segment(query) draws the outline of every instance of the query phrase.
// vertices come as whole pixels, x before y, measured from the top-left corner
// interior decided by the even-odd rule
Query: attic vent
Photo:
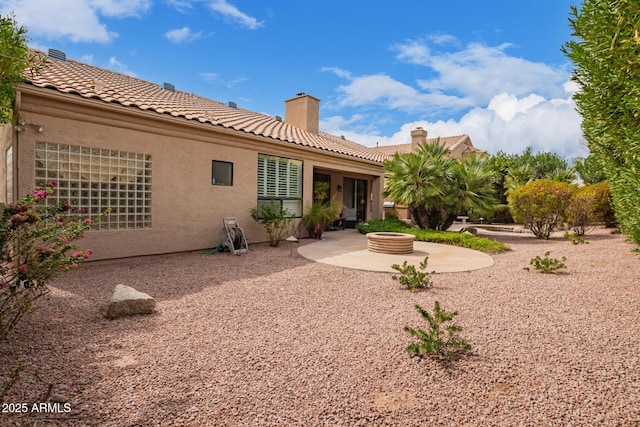
[[[340,135],[340,139],[345,140],[346,140],[345,136],[344,135]]]
[[[171,92],[175,92],[175,86],[173,84],[164,82],[166,83],[163,83],[163,88]]]
[[[48,48],[48,56],[53,59],[55,60],[66,61],[66,54],[63,52],[59,50],[50,48],[49,50]]]
[[[232,108],[237,109],[237,104],[235,102],[231,101],[228,102],[228,107]]]
[[[275,117],[276,122],[277,121],[282,122],[282,117],[277,115]]]

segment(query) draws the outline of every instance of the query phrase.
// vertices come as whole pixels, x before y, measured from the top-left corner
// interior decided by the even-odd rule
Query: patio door
[[[343,204],[348,208],[356,208],[358,216],[358,220],[366,220],[367,198],[367,181],[365,180],[350,178],[344,178],[343,183]]]

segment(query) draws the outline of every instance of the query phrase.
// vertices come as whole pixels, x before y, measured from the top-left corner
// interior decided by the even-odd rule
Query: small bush
[[[567,232],[569,231],[565,232],[564,237],[565,238],[571,241],[571,243],[575,245],[580,244],[585,244],[590,243],[585,241],[585,238],[584,234],[580,234],[573,232]]]
[[[593,229],[595,220],[594,216],[595,206],[595,196],[590,190],[589,186],[584,186],[584,187],[577,189],[572,196],[568,207],[565,213],[567,221],[572,230],[574,235],[583,236],[588,232]]]
[[[411,227],[401,220],[397,219],[386,219],[384,220],[371,220],[366,223],[361,223],[356,226],[359,232],[363,234],[371,232],[395,232],[413,234],[415,237],[415,241],[421,241],[444,244],[463,247],[488,253],[498,253],[511,250],[507,245],[484,237],[479,237],[463,233],[447,231],[424,229],[420,229],[416,227]]]
[[[282,239],[286,231],[289,227],[293,220],[291,213],[287,209],[283,209],[279,204],[272,203],[267,205],[263,205],[258,208],[252,208],[250,212],[251,217],[260,224],[264,226],[266,231],[270,246],[277,247]]]
[[[76,251],[73,242],[84,237],[84,233],[109,214],[108,210],[92,218],[76,213],[71,213],[72,208],[68,205],[55,205],[45,206],[45,201],[53,192],[57,182],[51,180],[46,188],[41,188],[14,204],[7,204],[0,212],[0,340],[7,337],[22,317],[33,310],[35,301],[49,292],[48,283],[53,277],[77,267],[91,256],[92,250]]]
[[[553,231],[563,222],[565,213],[575,189],[571,184],[544,179],[531,182],[510,193],[509,202],[515,220],[521,223],[533,233],[537,238],[548,239]]]
[[[511,213],[509,206],[505,204],[500,204],[495,207],[492,216],[490,220],[491,223],[497,223],[510,224],[515,223]]]
[[[589,186],[591,191],[594,195],[594,220],[597,222],[603,222],[607,228],[614,228],[618,226],[615,213],[613,207],[612,197],[610,187],[607,181],[605,181]]]
[[[393,274],[392,279],[397,281],[402,285],[407,287],[411,293],[421,289],[432,287],[431,277],[429,276],[435,272],[430,273],[425,271],[427,267],[428,257],[426,257],[419,265],[420,271],[413,265],[408,265],[408,262],[405,260],[402,266],[394,263],[391,267],[400,273],[399,277]]]
[[[553,258],[549,258],[550,252],[548,251],[544,253],[544,258],[537,256],[529,261],[531,266],[536,270],[546,274],[555,274],[558,270],[566,268],[564,261],[566,261],[566,257],[563,256],[561,260]],[[528,267],[524,267],[525,270],[529,271],[531,269]]]
[[[424,356],[454,358],[463,353],[471,349],[471,346],[463,339],[457,335],[462,331],[462,327],[453,323],[445,324],[452,321],[454,317],[458,315],[458,311],[447,312],[441,308],[439,302],[435,300],[433,314],[426,311],[420,305],[416,304],[415,308],[427,322],[427,330],[419,329],[414,329],[408,326],[404,326],[404,330],[418,339],[418,343],[412,343],[405,349],[411,356]]]

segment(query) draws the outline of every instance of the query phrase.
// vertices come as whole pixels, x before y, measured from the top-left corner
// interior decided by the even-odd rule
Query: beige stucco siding
[[[96,259],[111,258],[204,249],[216,246],[222,237],[222,217],[235,215],[251,243],[266,241],[266,237],[262,228],[250,216],[249,211],[257,203],[257,155],[261,153],[303,160],[303,206],[310,204],[312,196],[312,182],[314,167],[337,171],[342,175],[363,176],[373,183],[382,173],[382,165],[358,161],[344,156],[328,155],[324,152],[206,124],[121,106],[54,92],[46,97],[39,96],[38,92],[27,88],[22,96],[21,117],[28,123],[37,123],[45,128],[40,134],[34,126],[28,126],[19,134],[18,183],[20,197],[32,191],[35,184],[34,160],[35,142],[67,144],[148,154],[152,156],[152,227],[143,230],[99,231],[90,232],[79,246],[93,248]],[[233,162],[233,186],[215,186],[211,184],[211,160]],[[381,217],[381,202],[378,195],[377,205],[371,207],[370,217]]]

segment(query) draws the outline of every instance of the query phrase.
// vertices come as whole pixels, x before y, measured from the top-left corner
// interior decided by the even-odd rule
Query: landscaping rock
[[[110,319],[140,314],[151,314],[155,308],[156,302],[152,297],[145,293],[136,290],[128,286],[118,284],[116,286],[106,313],[106,317]]]

